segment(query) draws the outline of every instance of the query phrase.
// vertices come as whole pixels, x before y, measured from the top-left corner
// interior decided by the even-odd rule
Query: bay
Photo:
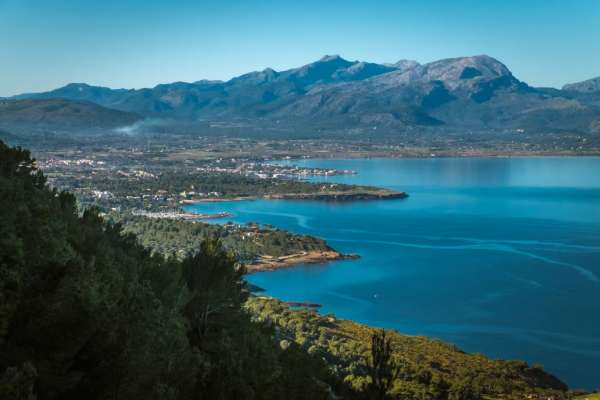
[[[600,186],[600,157],[525,157],[521,158],[468,158],[305,160],[290,162],[302,166],[356,170],[358,174],[311,178],[319,181],[374,185],[409,192],[408,199],[343,203],[265,200],[196,204],[187,207],[188,211],[205,212],[231,211],[233,223],[254,221],[324,238],[340,252],[360,254],[361,258],[322,265],[310,265],[250,275],[248,281],[265,289],[267,294],[285,300],[315,302],[324,305],[320,311],[371,325],[396,329],[402,333],[434,337],[456,344],[465,351],[482,353],[493,358],[521,359],[540,364],[573,387],[592,389],[600,386]]]

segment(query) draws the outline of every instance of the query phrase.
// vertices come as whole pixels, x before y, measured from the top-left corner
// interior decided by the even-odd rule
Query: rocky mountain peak
[[[344,59],[339,55],[325,55],[320,59],[316,62],[336,62],[343,61],[348,62],[348,61]]]
[[[457,84],[461,81],[475,79],[492,79],[504,76],[513,76],[505,65],[493,58],[486,55],[475,56],[445,59],[426,64],[424,65],[426,74],[430,80],[438,80]]]
[[[388,65],[394,67],[401,70],[405,70],[413,68],[419,66],[420,64],[416,61],[414,60],[402,59],[394,63]]]

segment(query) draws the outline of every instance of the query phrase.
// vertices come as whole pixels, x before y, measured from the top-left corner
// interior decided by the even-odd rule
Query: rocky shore
[[[314,251],[298,253],[279,257],[268,256],[264,255],[254,262],[246,265],[246,269],[248,273],[271,271],[279,269],[286,268],[300,264],[319,264],[337,260],[352,259],[356,259],[360,256],[353,254],[343,254],[333,250],[328,250],[324,251]]]

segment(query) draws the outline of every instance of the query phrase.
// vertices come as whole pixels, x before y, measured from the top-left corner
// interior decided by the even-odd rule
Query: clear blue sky
[[[339,54],[348,59],[381,62],[392,62],[405,58],[426,62],[449,57],[480,54],[488,54],[504,62],[517,77],[533,85],[559,87],[566,83],[600,76],[600,0],[428,1],[375,1],[329,0],[263,1],[241,0],[236,1],[70,0],[0,0],[0,96],[52,89],[70,82],[81,82],[112,87],[148,87],[160,83],[206,79],[227,79],[246,72],[270,67],[281,70],[309,63],[326,54]]]

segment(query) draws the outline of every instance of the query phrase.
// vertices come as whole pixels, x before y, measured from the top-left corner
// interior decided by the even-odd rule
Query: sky
[[[395,62],[401,59],[413,59],[423,63],[450,57],[487,54],[506,64],[516,77],[534,86],[560,87],[564,84],[600,76],[600,0],[487,0],[421,1],[331,0],[261,1],[257,0],[181,1],[129,0],[0,0],[0,96],[54,89],[71,82],[81,82],[115,88],[151,87],[159,83],[208,79],[227,79],[244,73],[269,67],[279,70],[300,66],[314,61],[326,54],[338,54],[347,59],[377,62]]]

